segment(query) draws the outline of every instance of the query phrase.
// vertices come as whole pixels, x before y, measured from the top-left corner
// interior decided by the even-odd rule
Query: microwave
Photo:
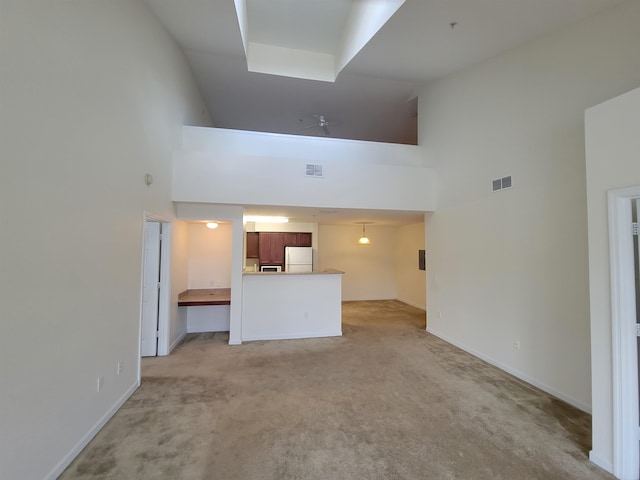
[[[279,265],[263,265],[259,268],[261,272],[281,272],[283,268]]]

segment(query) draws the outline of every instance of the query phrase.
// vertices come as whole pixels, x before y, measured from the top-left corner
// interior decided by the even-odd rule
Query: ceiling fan
[[[321,132],[320,131],[320,136],[330,136],[329,126],[335,123],[327,121],[325,115],[318,115],[314,114],[313,116],[316,120],[316,123],[314,125],[310,125],[303,127],[304,129],[315,128],[320,128]]]

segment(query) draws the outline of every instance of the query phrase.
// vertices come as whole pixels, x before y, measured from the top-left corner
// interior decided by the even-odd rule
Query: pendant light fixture
[[[358,245],[371,245],[371,240],[366,236],[365,227],[366,224],[372,222],[360,222],[362,225],[362,235],[359,239],[358,241]]]

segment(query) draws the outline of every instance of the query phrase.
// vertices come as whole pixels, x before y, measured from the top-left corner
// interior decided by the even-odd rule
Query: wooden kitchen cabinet
[[[273,264],[278,264],[284,266],[284,234],[280,233],[271,233],[272,237],[271,242],[271,256]]]
[[[297,239],[297,244],[294,246],[305,247],[311,247],[312,245],[312,234],[309,232],[298,232],[300,233],[296,233]]]
[[[259,237],[259,257],[261,265],[284,265],[284,233],[278,232],[260,232]]]
[[[259,253],[261,254],[259,258],[259,262],[262,266],[262,264],[271,264],[271,237],[268,233],[262,232],[259,236]]]
[[[288,232],[284,233],[284,246],[297,246],[297,233],[293,232]]]
[[[312,237],[310,232],[247,232],[247,258],[259,258],[260,265],[279,265],[284,266],[284,248],[287,246],[302,247],[312,247]]]
[[[246,258],[259,258],[259,232],[246,232]]]
[[[311,239],[311,232],[288,232],[284,234],[285,241],[284,246],[304,247],[308,247],[312,246]]]

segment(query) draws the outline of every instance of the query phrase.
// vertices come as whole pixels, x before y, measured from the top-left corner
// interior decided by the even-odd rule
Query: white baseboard
[[[45,480],[55,480],[71,463],[120,408],[125,402],[135,391],[139,385],[137,380],[116,402],[80,440],[62,460],[54,467],[50,473],[45,476]]]
[[[373,301],[381,301],[398,300],[394,297],[395,298],[344,298],[344,297],[340,300],[343,302],[352,302]]]
[[[589,453],[589,460],[597,466],[602,469],[611,474],[613,474],[613,466],[612,464],[593,452],[592,449]]]
[[[483,360],[520,379],[573,406],[587,413],[591,414],[591,407],[583,402],[573,398],[538,380],[529,376],[475,350],[450,338],[431,328],[427,325],[427,332],[432,334],[453,345],[469,353],[474,356]]]
[[[320,338],[327,337],[342,336],[342,331],[318,332],[305,332],[293,334],[275,334],[264,336],[249,336],[247,337],[243,336],[242,341],[274,340],[302,339],[307,338]]]
[[[184,332],[169,346],[169,353],[174,350],[174,349],[182,340],[187,334],[187,332]]]

